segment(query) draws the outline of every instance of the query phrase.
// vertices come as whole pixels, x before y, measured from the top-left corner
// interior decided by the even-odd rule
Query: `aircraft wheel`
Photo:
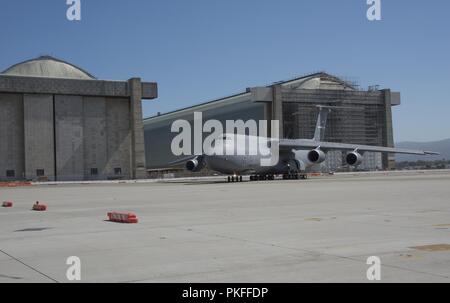
[[[239,182],[243,182],[243,177],[241,176],[239,176]]]

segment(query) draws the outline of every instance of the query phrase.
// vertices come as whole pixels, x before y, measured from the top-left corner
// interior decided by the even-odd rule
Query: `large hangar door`
[[[130,166],[131,156],[131,141],[130,118],[130,103],[129,99],[123,98],[106,98],[106,114],[107,162],[105,172],[112,178],[122,178],[127,179],[131,178]]]
[[[22,179],[24,176],[24,157],[23,108],[22,95],[18,94],[0,94],[0,180],[9,180]]]
[[[83,97],[79,96],[69,96],[55,95],[55,113],[56,155],[56,168],[58,181],[75,181],[84,179],[84,157],[83,134]]]
[[[109,173],[106,169],[107,159],[107,148],[106,125],[106,98],[102,97],[84,97],[84,176],[85,180],[93,180],[97,179],[100,180],[107,179]]]
[[[24,94],[24,115],[25,171],[26,179],[40,179],[53,181],[55,177],[54,139],[54,124],[53,95],[37,94]]]

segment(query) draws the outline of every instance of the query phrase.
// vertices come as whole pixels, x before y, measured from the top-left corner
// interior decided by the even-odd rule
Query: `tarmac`
[[[14,201],[14,208],[0,208],[0,282],[70,282],[66,274],[70,266],[66,264],[68,257],[75,256],[81,260],[81,282],[347,282],[378,283],[367,279],[368,257],[375,256],[381,260],[381,282],[450,282],[450,171],[427,172],[360,174],[346,174],[320,177],[303,180],[227,183],[223,177],[143,182],[60,184],[55,183],[12,188],[0,188],[0,201]],[[107,222],[107,211],[134,212],[139,218],[139,224],[126,224]],[[31,211],[32,206],[37,200],[49,206],[46,212]]]

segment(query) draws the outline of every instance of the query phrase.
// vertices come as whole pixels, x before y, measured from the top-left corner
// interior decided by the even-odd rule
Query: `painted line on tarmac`
[[[18,259],[2,250],[0,250],[0,252],[16,261],[30,269],[47,278],[51,280],[56,283],[60,283],[57,280],[49,276],[35,268],[25,263],[19,259]]]

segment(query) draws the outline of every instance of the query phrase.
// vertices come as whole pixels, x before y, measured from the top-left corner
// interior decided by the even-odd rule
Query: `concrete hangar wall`
[[[170,151],[171,142],[175,135],[170,130],[172,122],[178,119],[184,119],[192,122],[194,112],[203,112],[203,119],[217,119],[223,123],[227,120],[269,119],[280,120],[282,138],[313,138],[318,111],[316,105],[327,105],[340,106],[346,108],[333,111],[329,117],[325,136],[325,140],[336,142],[385,146],[394,147],[393,136],[391,107],[400,104],[400,94],[388,90],[370,90],[364,91],[347,82],[326,73],[321,72],[285,81],[278,82],[268,86],[251,88],[242,93],[161,115],[144,119],[147,168],[152,169],[167,168],[169,163],[177,159]],[[366,153],[361,169],[369,170],[394,168],[395,162],[391,155],[382,155],[378,153]],[[330,152],[324,167],[329,170],[345,170],[342,152]],[[161,148],[155,149],[151,147],[156,145]]]
[[[108,81],[98,80],[83,70],[69,63],[50,57],[41,57],[12,66],[0,74],[0,180],[84,180],[121,178],[128,179],[146,177],[141,99],[153,99],[157,97],[157,83],[146,83],[137,78],[133,78],[127,81]]]

